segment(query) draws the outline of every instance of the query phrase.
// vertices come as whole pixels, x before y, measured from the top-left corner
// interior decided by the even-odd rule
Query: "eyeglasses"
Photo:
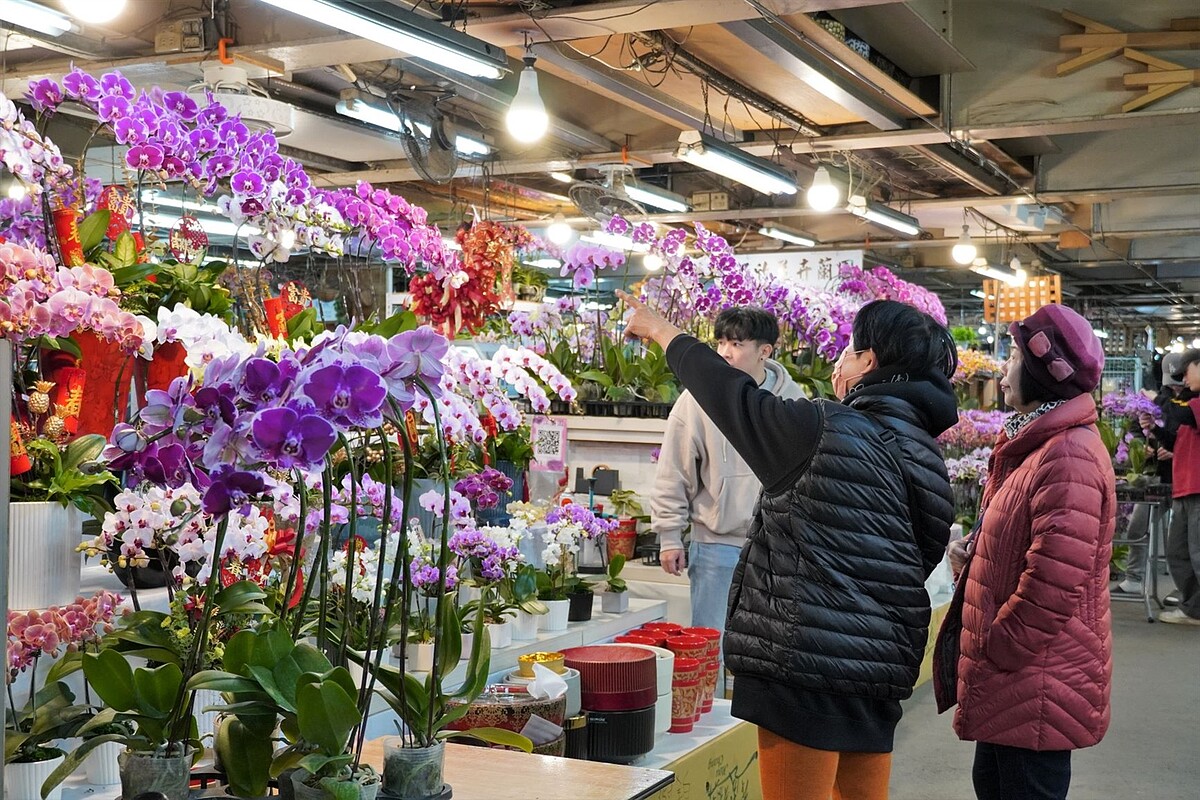
[[[835,364],[843,363],[848,354],[855,357],[871,348],[866,348],[857,350],[853,350],[847,346],[840,354]]]

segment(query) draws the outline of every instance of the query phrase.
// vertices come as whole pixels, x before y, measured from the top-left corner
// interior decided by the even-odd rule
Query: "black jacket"
[[[945,465],[935,440],[921,425],[915,410],[906,401],[884,396],[864,396],[847,405],[816,401],[820,421],[814,455],[794,485],[775,495],[764,495],[734,576],[725,641],[726,662],[736,676],[751,674],[813,691],[895,700],[907,698],[916,683],[928,633],[931,604],[923,582],[945,553],[954,508]],[[893,448],[901,451],[908,480],[900,473]],[[915,523],[910,517],[910,495],[916,507]],[[885,442],[885,429],[894,435],[894,446]]]
[[[851,751],[890,751],[892,730],[900,715],[899,700],[912,694],[927,638],[930,608],[924,581],[943,556],[953,516],[952,494],[936,436],[957,421],[956,402],[949,382],[941,375],[859,387],[842,405],[831,401],[783,401],[757,389],[754,382],[692,337],[679,336],[666,351],[671,367],[764,485],[753,525],[735,572],[724,643],[726,662],[737,678],[733,713],[810,747]]]

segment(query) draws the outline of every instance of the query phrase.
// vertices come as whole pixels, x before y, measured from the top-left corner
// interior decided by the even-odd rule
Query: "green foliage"
[[[530,440],[531,434],[529,425],[523,425],[512,431],[501,431],[489,440],[490,455],[493,463],[504,461],[514,464],[517,468],[522,470],[527,469],[534,456],[532,445]]]
[[[799,360],[792,354],[782,353],[778,356],[778,360],[785,368],[794,381],[804,389],[810,399],[834,397],[832,381],[833,364],[811,351],[807,351]]]
[[[65,683],[58,681],[48,681],[46,685],[34,694],[22,709],[6,708],[4,747],[4,763],[31,762],[44,760],[61,755],[63,751],[53,746],[56,740],[72,738],[91,714],[88,706],[76,705],[74,696]]]
[[[977,334],[975,329],[969,326],[953,326],[950,330],[951,335],[956,344],[963,345],[970,345],[975,344],[978,340]]]
[[[413,312],[408,310],[403,310],[377,322],[365,322],[356,326],[355,330],[389,339],[399,333],[415,329],[419,324],[419,320]]]
[[[667,362],[664,351],[657,343],[650,343],[643,354],[638,354],[632,345],[618,345],[606,339],[599,344],[603,357],[603,367],[588,369],[578,373],[578,379],[595,382],[603,387],[605,399],[621,402],[640,399],[650,402],[671,403],[680,395],[678,384]]]
[[[644,515],[644,509],[636,497],[636,493],[631,490],[616,489],[610,493],[609,498],[615,514],[619,517],[639,517]]]
[[[538,576],[540,571],[531,564],[523,563],[518,566],[514,575],[501,583],[500,591],[503,598],[511,607],[519,609],[530,614],[539,615],[548,613],[548,609],[538,598]]]
[[[131,284],[124,292],[122,307],[134,313],[142,313],[154,319],[158,308],[173,308],[180,303],[202,314],[211,314],[227,321],[232,320],[232,302],[229,290],[219,284],[221,276],[230,267],[230,262],[220,259],[201,263],[203,255],[194,263],[180,262],[169,258],[156,265],[141,265],[149,268],[141,279]],[[113,265],[109,268],[128,268],[136,265],[136,253],[132,253],[133,262]],[[122,234],[117,243],[118,251],[123,237],[129,234]],[[120,258],[120,252],[115,252],[110,257]]]
[[[39,437],[30,440],[26,445],[33,469],[11,482],[13,501],[44,501],[57,502],[64,506],[73,504],[87,514],[98,516],[112,508],[104,494],[104,486],[116,483],[116,478],[111,472],[99,468],[96,462],[106,443],[104,437],[96,433],[77,437],[64,448],[47,439]]]
[[[606,573],[606,584],[609,591],[616,593],[625,592],[628,588],[626,581],[619,577],[622,570],[626,562],[626,558],[624,554],[616,553],[609,562]]]

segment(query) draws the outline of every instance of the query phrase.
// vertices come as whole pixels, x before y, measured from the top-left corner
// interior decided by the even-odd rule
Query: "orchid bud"
[[[127,453],[138,453],[144,451],[148,444],[147,440],[137,429],[127,426],[122,430],[114,434],[114,442],[121,451]]]

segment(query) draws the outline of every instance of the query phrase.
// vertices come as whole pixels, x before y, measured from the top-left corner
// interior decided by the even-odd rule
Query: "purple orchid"
[[[211,482],[203,496],[202,507],[205,513],[214,516],[224,515],[234,509],[243,510],[249,507],[251,499],[265,491],[266,485],[262,476],[254,472],[240,471],[228,466],[222,466],[212,473]]]
[[[389,380],[400,379],[419,380],[431,389],[440,382],[444,369],[443,363],[449,348],[448,340],[429,326],[422,326],[413,330],[401,332],[388,341],[387,350],[392,362],[384,377]]]
[[[161,147],[153,144],[141,144],[130,148],[126,155],[126,163],[130,168],[138,170],[153,170],[158,168],[163,164],[164,153]]]
[[[354,427],[376,427],[382,424],[382,405],[388,394],[386,385],[380,375],[365,367],[356,364],[348,367],[335,363],[318,369],[311,373],[304,382],[303,393],[315,405],[317,412],[327,418],[336,426],[344,430]]]
[[[251,424],[252,436],[255,444],[262,452],[264,459],[278,469],[287,470],[294,468],[314,468],[319,467],[336,439],[336,432],[329,422],[314,414],[302,414],[288,407],[266,409],[258,413]]]

